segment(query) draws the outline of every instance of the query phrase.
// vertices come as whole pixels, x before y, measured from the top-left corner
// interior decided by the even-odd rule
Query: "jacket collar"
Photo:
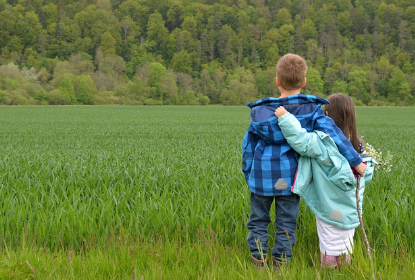
[[[280,106],[287,105],[304,104],[311,103],[315,103],[323,105],[325,104],[329,104],[328,100],[327,100],[323,98],[312,95],[300,94],[295,94],[297,95],[292,95],[288,97],[283,97],[279,98],[271,97],[264,98],[257,101],[256,102],[248,103],[247,106],[252,109],[253,107],[260,106],[271,106],[276,108]]]

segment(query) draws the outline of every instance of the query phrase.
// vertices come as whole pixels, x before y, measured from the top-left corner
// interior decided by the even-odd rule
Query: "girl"
[[[357,212],[355,189],[357,182],[355,174],[345,158],[339,152],[333,140],[325,133],[318,131],[308,132],[302,128],[297,119],[283,108],[282,106],[276,109],[275,114],[278,118],[278,123],[284,136],[291,147],[300,154],[296,178],[291,190],[300,196],[315,214],[321,254],[321,266],[339,267],[343,261],[349,263],[353,247],[353,239],[355,228],[360,224]],[[324,109],[326,114],[333,119],[335,123],[342,131],[359,153],[364,153],[364,144],[357,134],[355,111],[353,101],[349,96],[342,94],[333,94],[328,99],[330,103]],[[373,173],[372,159],[368,155],[362,154],[363,161],[367,164],[365,175],[360,182],[360,200],[362,203],[365,184],[371,180]]]

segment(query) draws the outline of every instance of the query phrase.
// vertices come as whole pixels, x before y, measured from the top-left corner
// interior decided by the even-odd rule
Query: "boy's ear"
[[[329,116],[328,111],[325,111],[325,115],[328,116]]]
[[[276,83],[279,88],[281,85],[281,84],[279,80],[277,75],[276,79]]]
[[[303,83],[301,87],[303,88],[306,84],[307,80],[305,77]]]

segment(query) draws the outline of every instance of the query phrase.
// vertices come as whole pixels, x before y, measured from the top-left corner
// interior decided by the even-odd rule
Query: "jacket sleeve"
[[[363,161],[366,162],[366,168],[364,176],[364,179],[366,184],[372,181],[373,174],[375,169],[372,157],[366,154],[363,154],[362,157],[363,157]]]
[[[254,134],[250,132],[248,127],[248,129],[244,137],[242,145],[242,171],[244,174],[246,182],[247,180],[248,182],[249,175],[251,171],[253,160],[254,153],[256,145],[257,138]]]
[[[295,116],[289,113],[286,113],[278,119],[278,123],[281,130],[285,138],[290,146],[298,153],[303,156],[307,156],[313,158],[317,158],[322,156],[323,152],[320,147],[319,143],[320,139],[316,133],[311,132],[307,132],[306,129],[302,128],[300,123],[295,117]]]
[[[345,136],[341,130],[341,129],[337,127],[332,119],[328,117],[322,112],[316,117],[314,125],[313,130],[318,130],[329,134],[334,141],[337,146],[339,151],[347,160],[352,167],[359,165],[362,161],[362,159],[358,153],[353,147],[349,140]]]

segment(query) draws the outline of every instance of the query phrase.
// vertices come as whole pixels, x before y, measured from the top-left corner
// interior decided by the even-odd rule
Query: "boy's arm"
[[[317,147],[311,148],[313,146],[318,146],[319,137],[314,133],[309,133],[301,127],[301,125],[297,119],[292,115],[287,113],[284,107],[280,107],[276,109],[275,114],[278,117],[279,125],[287,141],[293,149],[297,151],[299,154],[311,157],[317,157],[324,154],[321,150],[320,154],[316,151]],[[342,131],[335,125],[333,119],[328,120],[332,122],[331,127],[327,127],[321,131],[327,132],[330,136],[337,135],[337,142],[335,142],[340,152],[347,159],[349,163],[361,176],[365,176],[366,165],[362,161],[361,157],[354,149],[350,142],[345,137]],[[358,159],[353,158],[350,160],[340,151],[340,147],[353,157],[357,155]],[[346,141],[338,144],[338,141],[342,139]],[[330,134],[329,131],[334,131],[334,133]],[[354,167],[352,164],[357,163]],[[318,130],[316,125],[315,127],[318,131]]]
[[[306,131],[306,129],[302,128],[300,123],[295,117],[295,116],[287,112],[283,107],[276,108],[275,114],[278,118],[278,124],[285,138],[290,146],[298,153],[303,156],[309,156],[307,157],[317,158],[323,155],[323,151],[320,149],[320,145],[318,145],[319,137],[316,133],[310,133]]]
[[[317,130],[325,132],[329,134],[334,141],[338,148],[340,153],[344,156],[352,167],[354,167],[359,174],[363,174],[365,168],[363,163],[362,165],[362,159],[355,149],[353,147],[349,140],[345,136],[341,130],[341,129],[337,127],[332,119],[328,117],[321,111],[321,112],[315,120],[313,130]]]
[[[256,144],[255,136],[254,134],[249,132],[249,127],[244,137],[242,145],[242,171],[244,174],[246,182],[247,180],[248,182],[249,175],[251,171],[252,163],[253,161],[254,151]]]

